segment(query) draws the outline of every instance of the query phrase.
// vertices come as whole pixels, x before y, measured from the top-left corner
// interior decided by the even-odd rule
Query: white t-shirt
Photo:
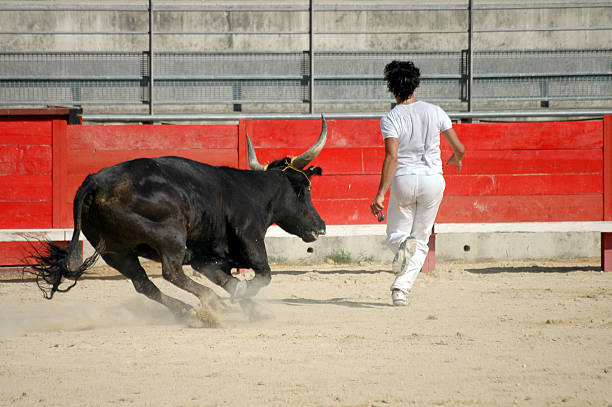
[[[420,101],[409,104],[398,104],[387,114],[381,118],[381,131],[384,139],[391,137],[398,138],[399,145],[398,150],[398,165],[394,176],[409,174],[423,174],[430,175],[443,173],[440,152],[440,133],[452,127],[451,119],[439,106]]]

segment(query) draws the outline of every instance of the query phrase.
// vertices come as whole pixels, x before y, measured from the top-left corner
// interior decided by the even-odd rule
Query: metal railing
[[[221,122],[236,121],[242,119],[269,120],[294,120],[313,119],[317,120],[321,118],[321,114],[271,113],[241,113],[221,114],[217,113],[209,114],[172,114],[82,114],[83,122],[92,123],[101,123],[105,122],[120,123],[158,123],[193,122]],[[572,110],[557,110],[551,111],[541,110],[537,111],[531,110],[494,111],[481,112],[453,111],[448,112],[451,119],[456,122],[492,121],[523,120],[592,120],[601,119],[607,115],[612,115],[612,109],[574,109]],[[380,112],[370,113],[325,113],[325,118],[330,119],[380,119],[384,113]]]
[[[272,8],[155,7],[153,0],[148,0],[148,7],[89,8],[81,7],[50,8],[30,7],[0,8],[0,13],[41,11],[58,12],[118,12],[138,15],[140,24],[129,30],[0,30],[0,35],[102,36],[116,35],[146,37],[149,49],[130,51],[0,51],[0,106],[31,105],[147,105],[151,117],[159,105],[232,105],[237,115],[246,104],[266,105],[272,111],[283,105],[282,111],[302,112],[306,104],[309,114],[314,114],[317,106],[370,105],[375,109],[393,102],[382,76],[384,65],[393,59],[413,59],[423,72],[419,98],[434,102],[455,103],[473,112],[474,102],[498,102],[539,101],[544,107],[551,101],[609,101],[612,97],[612,48],[573,49],[489,50],[474,49],[474,34],[485,33],[590,30],[600,32],[612,32],[612,26],[488,27],[474,26],[474,12],[489,10],[602,8],[612,9],[610,3],[475,6],[472,0],[467,0],[465,5],[440,7],[316,7],[314,0],[310,0],[307,6]],[[395,27],[391,22],[386,29],[367,29],[335,30],[314,24],[316,16],[339,11],[377,12],[394,11],[401,13],[446,11],[466,14],[465,23],[441,29]],[[217,29],[179,30],[162,27],[159,23],[162,14],[183,13],[240,13],[299,13],[307,23],[288,29]],[[429,34],[466,36],[465,47],[457,50],[333,50],[316,48],[317,39],[324,36],[403,35]],[[286,51],[245,50],[177,51],[164,49],[164,36],[208,36],[270,36],[307,37],[308,48]]]

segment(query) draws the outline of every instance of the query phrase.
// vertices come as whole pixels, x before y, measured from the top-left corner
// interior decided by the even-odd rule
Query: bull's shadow
[[[273,274],[281,274],[295,276],[314,273],[324,275],[372,275],[381,273],[385,273],[392,274],[391,268],[389,265],[389,269],[371,270],[351,270],[345,269],[323,270],[318,270],[314,269],[310,270],[277,270],[273,271]]]
[[[388,307],[392,305],[382,302],[373,302],[353,301],[340,297],[320,300],[305,298],[290,298],[280,300],[276,302],[296,306],[303,305],[335,305],[353,308],[367,308]],[[274,274],[281,274],[295,276],[314,273],[316,274],[332,276],[353,275],[372,275],[382,273],[393,274],[390,270],[380,269],[382,270],[353,270],[345,269],[323,270],[279,270],[274,272]]]
[[[319,300],[304,298],[289,298],[285,299],[282,299],[274,302],[285,304],[298,306],[301,305],[336,305],[348,307],[353,308],[368,308],[388,307],[392,306],[383,302],[370,302],[352,301],[345,298],[332,298],[323,300]]]

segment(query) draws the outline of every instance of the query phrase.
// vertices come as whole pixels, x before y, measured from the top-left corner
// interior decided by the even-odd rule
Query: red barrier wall
[[[445,168],[447,187],[437,222],[507,222],[530,221],[576,221],[603,220],[603,121],[581,122],[541,122],[474,124],[459,124],[454,127],[467,148],[461,173],[457,174],[453,168]],[[443,158],[447,159],[452,154],[448,145],[443,142]]]
[[[236,125],[69,125],[62,118],[50,117],[27,120],[13,118],[0,122],[0,228],[63,228],[72,226],[72,200],[78,186],[87,175],[109,165],[132,158],[166,155],[179,155],[213,164],[246,167],[246,135],[250,135],[261,163],[286,156],[299,154],[312,145],[320,133],[321,120],[242,120]],[[603,121],[460,124],[454,125],[467,150],[462,171],[459,175],[452,167],[445,167],[447,188],[437,222],[491,222],[597,220],[610,219],[612,208],[610,193],[604,205],[604,189],[611,189],[612,167],[609,159],[604,183],[604,149],[612,160],[612,143],[604,144],[604,132],[611,139],[612,118],[608,115]],[[328,120],[328,141],[325,148],[312,164],[322,166],[324,176],[313,179],[313,201],[327,224],[364,224],[377,222],[369,213],[369,204],[377,189],[384,150],[379,128],[379,120]],[[442,145],[444,161],[452,154],[444,140]],[[604,219],[604,207],[609,215]]]
[[[467,150],[461,173],[457,173],[454,167],[444,167],[447,186],[437,222],[495,222],[603,220],[603,121],[584,122],[554,122],[459,124],[454,126]],[[313,163],[322,167],[324,175],[313,180],[313,201],[327,224],[362,224],[377,223],[369,211],[369,204],[377,190],[384,151],[378,120],[328,120],[329,139],[324,150]],[[260,162],[270,161],[287,154],[296,155],[315,141],[320,131],[320,121],[254,121],[248,125]],[[446,141],[442,139],[442,154],[444,163],[453,153]]]
[[[61,169],[65,181],[59,200],[54,202],[59,206],[54,212],[57,217],[56,227],[73,227],[72,206],[74,196],[79,186],[88,174],[96,172],[105,167],[127,160],[143,157],[155,157],[167,155],[176,155],[216,165],[238,166],[239,161],[238,140],[238,127],[234,125],[89,125],[87,126],[67,126],[66,135],[66,146],[60,155]]]
[[[0,228],[31,228],[35,227],[46,228],[52,227],[52,121],[0,121]]]
[[[311,164],[323,168],[323,176],[312,179],[312,191],[313,203],[327,224],[364,224],[376,222],[369,210],[369,204],[377,190],[384,151],[379,128],[379,120],[327,120],[328,130],[328,139],[325,147],[318,157]],[[288,155],[295,156],[309,148],[318,138],[321,128],[321,120],[257,120],[248,122],[249,135],[254,145],[259,161],[265,163]]]
[[[70,109],[60,108],[49,109],[0,109],[0,229],[13,228],[53,228],[53,149],[54,131],[58,123],[64,126],[71,114]],[[0,241],[0,266],[19,264],[25,255],[24,242]]]

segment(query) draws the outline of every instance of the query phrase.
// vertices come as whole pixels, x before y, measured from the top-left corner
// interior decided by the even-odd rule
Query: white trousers
[[[395,177],[392,183],[387,214],[387,242],[395,254],[402,241],[410,235],[416,239],[416,249],[414,255],[410,258],[406,272],[396,277],[390,289],[399,289],[406,292],[412,287],[424,263],[429,250],[428,245],[434,222],[442,199],[445,186],[445,182],[442,174],[430,175],[418,175],[408,174]]]

